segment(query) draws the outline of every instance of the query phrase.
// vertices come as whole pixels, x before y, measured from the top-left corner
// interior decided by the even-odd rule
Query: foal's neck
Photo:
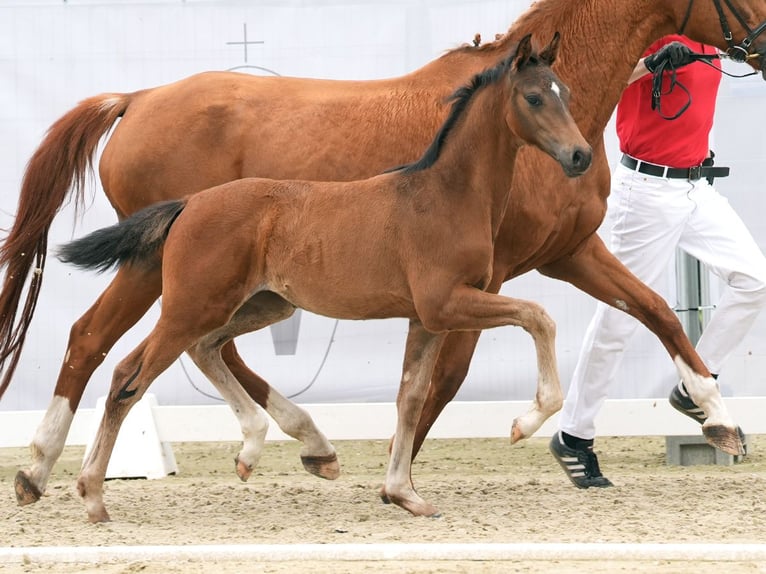
[[[462,206],[464,210],[489,216],[495,229],[504,215],[512,180],[514,164],[518,150],[525,143],[510,130],[505,119],[505,102],[508,96],[502,87],[508,83],[504,77],[496,84],[485,87],[472,96],[471,100],[444,143],[437,161],[427,172],[426,176],[438,182],[435,189],[451,202]]]

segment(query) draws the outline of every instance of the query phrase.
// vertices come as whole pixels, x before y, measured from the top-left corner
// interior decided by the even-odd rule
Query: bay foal
[[[413,437],[436,359],[446,332],[523,324],[530,330],[542,362],[542,375],[561,401],[554,346],[555,325],[539,305],[484,292],[490,280],[495,237],[506,208],[517,150],[527,141],[555,158],[570,177],[582,174],[591,164],[591,150],[568,111],[568,90],[549,68],[558,50],[558,34],[537,57],[527,34],[508,58],[482,73],[454,95],[453,110],[420,161],[367,180],[342,184],[245,178],[180,199],[156,204],[112,227],[103,229],[61,248],[60,259],[87,268],[104,269],[114,265],[162,266],[163,304],[159,321],[149,336],[116,367],[99,431],[77,482],[91,521],[108,521],[102,490],[109,457],[123,418],[156,377],[186,350],[217,387],[239,385],[221,358],[221,346],[238,334],[264,327],[293,306],[341,319],[409,318],[419,357],[407,357],[412,369],[405,373],[397,401],[398,420],[384,490],[385,497],[416,515],[437,515],[438,510],[415,493],[410,477]],[[272,293],[271,313],[249,305],[255,295],[266,292]]]

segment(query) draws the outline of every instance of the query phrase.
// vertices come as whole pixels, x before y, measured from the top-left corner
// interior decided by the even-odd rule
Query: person
[[[671,35],[651,45],[635,69],[617,107],[616,126],[622,157],[613,174],[608,219],[612,222],[610,251],[643,282],[657,291],[678,247],[702,262],[727,284],[717,307],[697,345],[697,352],[715,377],[746,334],[766,302],[766,259],[740,217],[707,178],[729,174],[727,168],[714,167],[708,141],[713,124],[716,98],[721,78],[719,59],[712,59],[712,65],[693,59],[692,53],[715,54],[715,48],[694,42],[680,35]],[[595,431],[594,421],[618,369],[626,344],[640,323],[630,315],[600,302],[588,327],[559,420],[559,428],[550,441],[551,452],[574,485],[580,488],[613,486],[601,472],[593,446]],[[701,423],[705,421],[705,413],[694,404],[681,382],[671,390],[669,401],[677,410]],[[653,73],[664,69],[661,100],[653,101]],[[672,73],[683,89],[669,89]]]

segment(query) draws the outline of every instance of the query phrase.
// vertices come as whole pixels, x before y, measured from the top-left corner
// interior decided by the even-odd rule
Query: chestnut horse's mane
[[[447,102],[453,102],[449,115],[443,123],[432,142],[422,156],[415,162],[387,170],[386,173],[400,171],[404,174],[410,174],[427,169],[435,164],[447,139],[458,120],[464,112],[473,96],[481,89],[495,83],[509,71],[518,51],[518,44],[513,52],[493,67],[484,70],[474,75],[472,79],[454,92],[447,98]],[[535,65],[539,64],[539,59],[533,55],[528,60],[529,64]]]
[[[469,54],[479,52],[505,51],[518,30],[534,31],[537,37],[546,37],[546,34],[552,35],[554,29],[570,29],[575,30],[580,29],[581,17],[573,19],[565,13],[572,7],[576,7],[578,0],[570,0],[567,7],[563,9],[559,6],[551,7],[545,4],[541,5],[534,1],[531,6],[514,20],[510,28],[504,32],[495,34],[494,41],[483,43],[480,34],[476,33],[471,41],[446,51],[442,54],[441,58],[462,54]],[[570,22],[570,26],[566,28],[561,26],[561,22]]]

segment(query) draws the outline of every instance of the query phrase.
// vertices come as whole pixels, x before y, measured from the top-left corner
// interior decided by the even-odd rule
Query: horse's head
[[[525,36],[520,42],[513,57],[508,77],[510,92],[506,114],[506,120],[511,130],[525,141],[538,147],[558,161],[569,177],[580,175],[589,168],[592,157],[592,149],[579,130],[569,111],[569,90],[558,78],[551,68],[558,50],[560,34],[556,33],[550,44],[536,56],[532,49],[530,35]]]
[[[766,2],[762,0],[713,0],[695,3],[694,0],[688,0],[683,13],[679,13],[677,17],[682,18],[678,30],[692,39],[716,46],[737,62],[746,62],[761,72],[766,81]],[[681,9],[680,1],[674,8]]]

